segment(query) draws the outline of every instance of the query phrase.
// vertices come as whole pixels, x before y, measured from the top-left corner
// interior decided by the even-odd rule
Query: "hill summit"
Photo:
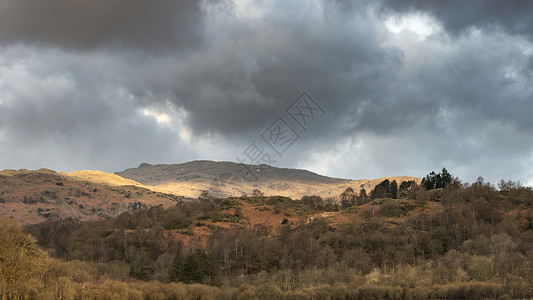
[[[296,181],[305,182],[328,183],[336,183],[345,182],[346,179],[333,178],[321,175],[305,170],[298,169],[280,168],[264,164],[256,165],[243,164],[231,162],[219,162],[204,160],[198,160],[179,164],[161,164],[153,165],[146,163],[140,164],[138,168],[132,168],[119,172],[114,173],[120,176],[147,185],[158,185],[170,182],[180,182],[184,181],[193,182],[209,182],[213,180],[238,180],[246,182]]]
[[[299,198],[304,195],[318,195],[322,197],[336,197],[349,186],[357,192],[364,187],[368,192],[385,179],[396,180],[398,184],[402,181],[414,180],[418,182],[418,178],[405,176],[397,177],[390,177],[368,180],[369,179],[353,180],[329,177],[317,174],[307,170],[274,167],[265,164],[257,165],[243,164],[231,162],[219,162],[203,160],[199,160],[180,164],[164,164],[152,165],[144,162],[136,168],[131,168],[114,174],[127,179],[133,180],[144,185],[156,187],[160,190],[188,197],[196,197],[204,190],[210,191],[213,195],[221,197],[251,194],[254,189],[259,189],[267,195],[281,195],[295,198]]]

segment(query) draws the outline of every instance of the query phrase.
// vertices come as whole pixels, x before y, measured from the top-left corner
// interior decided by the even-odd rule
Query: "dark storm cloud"
[[[100,0],[82,1],[60,0],[0,0],[0,43],[9,43],[16,42],[50,44],[64,47],[82,49],[91,48],[99,46],[113,46],[137,48],[148,50],[172,50],[194,46],[202,36],[202,21],[204,14],[202,6],[207,1],[189,0]]]
[[[57,169],[92,168],[114,171],[134,166],[143,161],[155,163],[182,162],[193,158],[233,160],[273,121],[302,90],[308,91],[327,111],[275,165],[289,167],[309,167],[332,176],[357,178],[396,175],[421,175],[445,165],[470,181],[482,174],[493,181],[502,178],[533,178],[524,162],[533,154],[533,103],[531,42],[518,35],[512,19],[489,12],[483,17],[479,7],[469,4],[463,12],[473,19],[463,25],[446,25],[452,6],[412,1],[391,2],[386,14],[371,1],[320,2],[250,1],[253,7],[242,10],[209,10],[196,2],[150,1],[150,7],[143,1],[107,1],[79,2],[51,0],[47,11],[41,2],[0,0],[0,36],[4,45],[0,53],[0,164],[11,167],[49,166]],[[389,16],[400,16],[412,8],[429,12],[442,20],[451,35],[438,31],[422,38],[408,29],[394,34],[383,21]],[[199,43],[203,46],[176,55],[174,51]],[[523,13],[516,11],[516,17],[529,26]],[[480,32],[466,30],[473,25],[484,28]],[[35,18],[22,21],[14,17],[23,15]],[[494,4],[482,0],[481,7]],[[34,9],[43,11],[41,16]]]
[[[161,80],[156,76],[158,89],[165,91],[173,90],[173,102],[190,112],[190,124],[197,134],[212,132],[229,136],[247,133],[247,137],[258,133],[274,119],[302,90],[306,90],[319,100],[332,118],[351,119],[344,114],[356,111],[358,105],[372,100],[380,101],[379,90],[388,90],[395,69],[401,65],[401,53],[392,48],[383,47],[376,36],[379,29],[366,19],[338,20],[324,20],[323,15],[315,16],[302,11],[300,15],[288,16],[280,12],[285,8],[281,4],[277,10],[270,11],[268,17],[257,20],[254,26],[247,27],[244,21],[233,19],[220,25],[223,32],[231,32],[225,39],[214,47],[190,56],[186,61],[175,60],[165,76],[166,85],[161,86]],[[338,122],[328,119],[315,129],[314,133],[318,135],[339,129]],[[148,72],[147,78],[140,81],[149,82],[153,72]]]
[[[324,18],[304,12],[290,18],[272,9],[269,15],[245,30],[227,30],[235,34],[215,49],[200,54],[188,64],[180,64],[173,90],[176,96],[175,101],[189,111],[192,128],[199,134],[211,132],[229,137],[236,135],[251,140],[292,100],[298,91],[306,89],[326,108],[327,118],[310,131],[283,159],[292,162],[312,161],[314,153],[327,153],[332,147],[338,150],[333,156],[343,151],[344,140],[366,135],[374,146],[367,144],[364,149],[369,156],[350,161],[348,150],[346,159],[334,169],[347,177],[355,177],[349,172],[375,170],[373,177],[390,175],[391,166],[396,166],[396,174],[403,174],[410,169],[415,174],[446,165],[458,168],[467,165],[476,166],[461,173],[469,180],[483,174],[494,180],[501,169],[525,170],[520,162],[505,158],[507,153],[527,158],[532,149],[530,133],[533,127],[529,117],[533,111],[530,103],[533,93],[527,78],[519,75],[530,60],[527,50],[530,46],[521,39],[503,34],[500,30],[449,37],[436,35],[423,42],[415,36],[399,37],[401,44],[391,46],[385,27],[365,12],[336,16],[333,10]],[[407,159],[397,160],[395,145],[419,145]],[[374,137],[391,141],[383,145]]]
[[[524,35],[533,38],[533,2],[528,0],[511,0],[507,1],[493,0],[464,1],[462,0],[441,1],[435,0],[431,1],[423,0],[383,0],[384,5],[397,12],[403,13],[408,12],[419,11],[428,12],[438,18],[443,24],[447,30],[456,34],[461,33],[473,27],[502,29],[511,34],[515,34]]]
[[[329,117],[310,134],[323,138],[334,138],[359,131],[367,131],[383,134],[392,134],[415,126],[438,127],[434,120],[444,108],[468,110],[484,120],[501,119],[525,130],[530,128],[531,123],[524,111],[529,111],[531,93],[521,78],[506,77],[512,69],[521,67],[525,58],[520,47],[515,47],[513,38],[501,34],[457,39],[451,44],[445,40],[428,41],[427,49],[436,53],[444,46],[450,54],[428,56],[415,74],[404,75],[405,61],[403,50],[385,44],[378,38],[385,29],[364,12],[350,18],[334,19],[314,16],[304,13],[289,20],[275,10],[246,30],[236,30],[245,26],[237,20],[223,24],[222,30],[233,33],[215,47],[191,56],[185,61],[175,61],[165,77],[166,85],[158,88],[173,92],[172,100],[190,113],[189,123],[197,134],[214,133],[230,136],[248,133],[247,137],[259,132],[288,105],[301,90],[306,89],[325,107]],[[154,72],[148,72],[148,78],[139,81],[148,83]],[[160,78],[156,77],[154,86],[162,84]],[[506,105],[512,100],[515,105]],[[414,37],[411,42],[417,43]]]

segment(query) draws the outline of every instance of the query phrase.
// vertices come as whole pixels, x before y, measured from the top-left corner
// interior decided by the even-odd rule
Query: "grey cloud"
[[[424,52],[414,54],[420,67],[410,73],[398,73],[392,93],[384,93],[381,101],[375,102],[362,112],[363,118],[354,129],[358,131],[370,132],[386,141],[396,136],[400,139],[383,145],[378,143],[366,151],[372,155],[360,168],[357,162],[345,164],[349,166],[356,165],[359,170],[370,169],[378,176],[384,176],[396,166],[396,172],[411,170],[411,174],[424,172],[423,168],[436,170],[445,165],[464,179],[471,182],[481,175],[494,182],[502,177],[520,179],[530,178],[528,163],[533,150],[532,134],[533,126],[530,116],[533,112],[531,101],[533,94],[529,78],[520,74],[530,56],[524,52],[531,44],[498,32],[452,38],[443,37],[423,42]],[[403,43],[423,43],[402,39]],[[415,149],[410,149],[410,145],[415,145]],[[392,156],[394,162],[388,162]],[[375,130],[382,127],[386,130]]]
[[[459,108],[464,112],[483,120],[497,120],[501,122],[510,124],[520,131],[530,132],[533,128],[533,123],[529,116],[533,110],[531,102],[533,95],[533,90],[530,86],[528,78],[518,75],[528,57],[524,52],[527,45],[520,46],[512,37],[496,34],[492,35],[473,36],[455,41],[456,46],[451,47],[456,49],[452,54],[445,57],[440,57],[438,66],[429,64],[421,70],[420,75],[416,80],[423,89],[428,98],[440,99],[444,105]]]
[[[362,135],[372,136],[372,145],[366,146],[372,162],[339,164],[335,170],[347,177],[358,177],[344,168],[350,168],[352,172],[370,172],[359,166],[366,166],[376,176],[382,176],[395,165],[399,175],[402,169],[415,175],[429,168],[437,169],[443,165],[460,168],[464,165],[476,165],[476,170],[462,173],[470,180],[484,172],[479,171],[488,160],[499,160],[495,165],[511,164],[520,170],[524,167],[501,157],[508,152],[525,158],[533,147],[528,141],[533,124],[528,116],[533,112],[530,102],[533,92],[527,85],[528,79],[521,76],[506,76],[514,70],[522,70],[529,57],[523,53],[529,43],[498,32],[450,37],[436,37],[423,43],[412,37],[403,39],[402,43],[411,43],[413,48],[424,48],[427,53],[416,58],[420,65],[413,74],[405,71],[408,61],[401,49],[386,43],[386,29],[371,14],[343,15],[341,19],[333,19],[329,16],[307,16],[304,11],[299,18],[290,18],[271,9],[269,15],[256,21],[253,27],[241,30],[246,24],[232,19],[219,28],[224,32],[230,32],[225,42],[190,56],[185,60],[176,60],[167,65],[165,79],[149,85],[164,93],[171,91],[170,99],[189,113],[188,121],[196,135],[214,134],[222,136],[229,141],[247,146],[288,104],[303,88],[312,94],[327,111],[326,118],[317,121],[313,128],[280,159],[280,163],[301,166],[315,154],[343,144],[344,140]],[[399,162],[388,159],[397,157],[395,144],[385,147],[376,140],[399,138],[421,146]],[[488,178],[493,179],[496,173],[485,168]],[[150,82],[150,72],[140,82]],[[509,138],[504,140],[498,137],[503,133]],[[227,157],[232,160],[238,153]]]
[[[202,36],[204,11],[203,4],[214,1],[180,0],[99,0],[85,1],[51,0],[44,1],[36,0],[1,0],[0,5],[0,43],[11,43],[16,42],[51,45],[76,49],[85,49],[103,46],[110,47],[130,48],[154,51],[184,49],[194,46],[201,41]]]
[[[2,146],[0,150],[0,168],[36,168],[43,167],[68,171],[79,169],[99,169],[105,171],[113,171],[146,161],[150,161],[154,163],[193,159],[195,154],[179,137],[174,129],[158,124],[152,117],[146,116],[128,91],[111,75],[93,71],[90,67],[93,62],[89,59],[90,55],[80,55],[43,49],[13,47],[4,52],[0,57],[0,80],[3,84],[0,88],[0,142]],[[105,58],[103,62],[110,69],[118,69],[121,60]]]
[[[490,0],[468,1],[457,0],[447,1],[441,1],[435,0],[431,1],[421,0],[383,0],[384,5],[396,12],[402,13],[412,11],[425,11],[435,16],[442,22],[446,29],[455,34],[461,33],[473,27],[484,28],[499,28],[511,34],[525,35],[533,39],[533,19],[530,14],[533,10],[533,2],[526,0],[512,0],[508,1]]]
[[[307,90],[321,102],[331,118],[337,118],[346,112],[356,110],[359,103],[377,98],[380,89],[386,89],[392,79],[391,70],[401,66],[401,53],[390,48],[382,47],[375,36],[376,27],[365,20],[355,20],[350,24],[311,16],[307,18],[304,12],[299,19],[291,20],[290,25],[285,24],[287,20],[274,14],[257,21],[256,26],[241,32],[235,29],[247,26],[239,20],[226,23],[222,29],[238,33],[214,47],[190,56],[185,61],[177,60],[173,62],[172,70],[167,70],[166,86],[158,86],[163,90],[172,90],[174,94],[173,101],[191,114],[189,119],[194,130],[200,135],[211,132],[226,135],[252,134],[259,132],[292,102],[301,90]],[[336,128],[337,122],[329,118],[316,129],[315,134],[325,134]]]
[[[444,166],[471,181],[481,174],[490,179],[525,177],[529,166],[523,164],[533,151],[532,122],[531,54],[526,54],[532,43],[519,36],[511,36],[512,21],[489,13],[468,24],[447,29],[461,34],[450,35],[437,33],[423,41],[406,33],[396,36],[389,32],[370,2],[359,1],[344,7],[334,4],[315,6],[283,1],[272,1],[259,17],[241,19],[224,10],[203,19],[202,5],[184,1],[168,4],[160,19],[145,16],[138,23],[133,21],[140,12],[134,6],[127,9],[121,26],[104,26],[101,33],[90,35],[92,20],[80,15],[81,23],[72,25],[61,13],[60,23],[68,23],[73,30],[46,32],[46,28],[24,27],[22,21],[0,19],[0,36],[8,46],[0,49],[0,88],[0,162],[3,166],[49,164],[55,169],[96,168],[112,171],[124,169],[145,161],[155,163],[180,162],[195,158],[232,160],[272,122],[302,90],[307,90],[327,111],[278,162],[277,166],[311,167],[322,164],[329,165],[328,175],[354,178],[396,175],[421,175]],[[409,1],[389,5],[395,15],[410,10],[412,3],[444,20],[452,6]],[[172,9],[182,5],[192,19],[182,18],[177,39],[165,39],[173,34],[166,25],[176,25],[169,15],[177,16]],[[142,113],[142,109],[155,107],[174,117],[175,122],[164,126]],[[202,47],[176,55],[169,52],[143,52],[148,49],[181,48],[190,36],[192,44],[205,41]],[[16,42],[40,42],[61,46],[67,49],[10,44]],[[183,140],[178,134],[184,128],[192,132],[191,140]],[[158,15],[164,1],[154,1],[153,14]],[[464,30],[474,25],[485,29],[475,34]],[[16,3],[14,7],[23,12],[28,4]],[[94,8],[87,15],[94,19],[100,13]],[[469,7],[464,13],[473,14],[477,7]],[[112,48],[120,43],[132,48]],[[506,30],[494,30],[496,22]],[[103,9],[103,2],[95,2],[98,9]],[[37,15],[36,23],[45,22]],[[52,5],[65,3],[53,0]],[[518,20],[524,15],[516,12]]]

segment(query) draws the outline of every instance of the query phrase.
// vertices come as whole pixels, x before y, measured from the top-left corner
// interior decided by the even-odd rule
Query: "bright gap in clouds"
[[[165,125],[169,126],[171,122],[171,118],[168,114],[161,112],[159,112],[153,109],[148,108],[144,108],[146,109],[143,109],[143,114],[147,116],[153,117],[157,122],[157,123],[161,125]]]
[[[143,115],[154,119],[158,124],[158,125],[167,127],[176,132],[182,140],[188,143],[192,143],[192,131],[186,123],[186,120],[188,116],[187,112],[182,108],[176,107],[169,102],[171,101],[167,101],[166,105],[162,106],[148,107],[141,109]]]
[[[237,16],[240,17],[254,19],[258,19],[264,15],[265,11],[260,9],[257,4],[256,1],[250,0],[234,0],[235,10]]]
[[[385,21],[385,25],[392,33],[398,34],[404,31],[408,31],[414,33],[419,36],[420,39],[424,39],[442,30],[441,26],[437,21],[426,14],[416,13],[409,14],[398,16],[392,16],[388,17]]]

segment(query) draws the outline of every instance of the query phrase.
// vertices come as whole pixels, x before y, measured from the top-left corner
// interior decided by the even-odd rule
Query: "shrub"
[[[49,264],[49,258],[47,254],[36,246],[33,237],[25,232],[20,225],[9,219],[2,219],[0,222],[0,279],[2,284],[0,286],[0,293],[3,299],[16,299],[29,297],[28,295],[35,295],[42,287],[43,282],[40,276],[47,268]],[[35,298],[34,296],[28,298]]]
[[[391,200],[392,199],[386,198],[380,198],[382,199],[377,199],[372,201],[371,204],[372,205],[376,206],[377,205],[382,205],[382,204],[387,202]]]
[[[428,191],[429,195],[429,201],[438,202],[440,202],[443,196],[443,189],[441,188],[437,189],[433,189]]]
[[[357,207],[349,207],[345,209],[344,212],[347,213],[354,213],[356,212],[361,208]]]
[[[380,213],[384,216],[389,217],[399,217],[405,214],[403,206],[396,201],[389,201],[381,205],[380,209]]]
[[[225,209],[236,208],[243,205],[237,200],[232,198],[227,198],[222,201],[222,208]]]
[[[283,202],[288,203],[292,203],[293,200],[291,198],[282,196],[272,196],[268,198],[267,203],[269,205],[275,205]]]

